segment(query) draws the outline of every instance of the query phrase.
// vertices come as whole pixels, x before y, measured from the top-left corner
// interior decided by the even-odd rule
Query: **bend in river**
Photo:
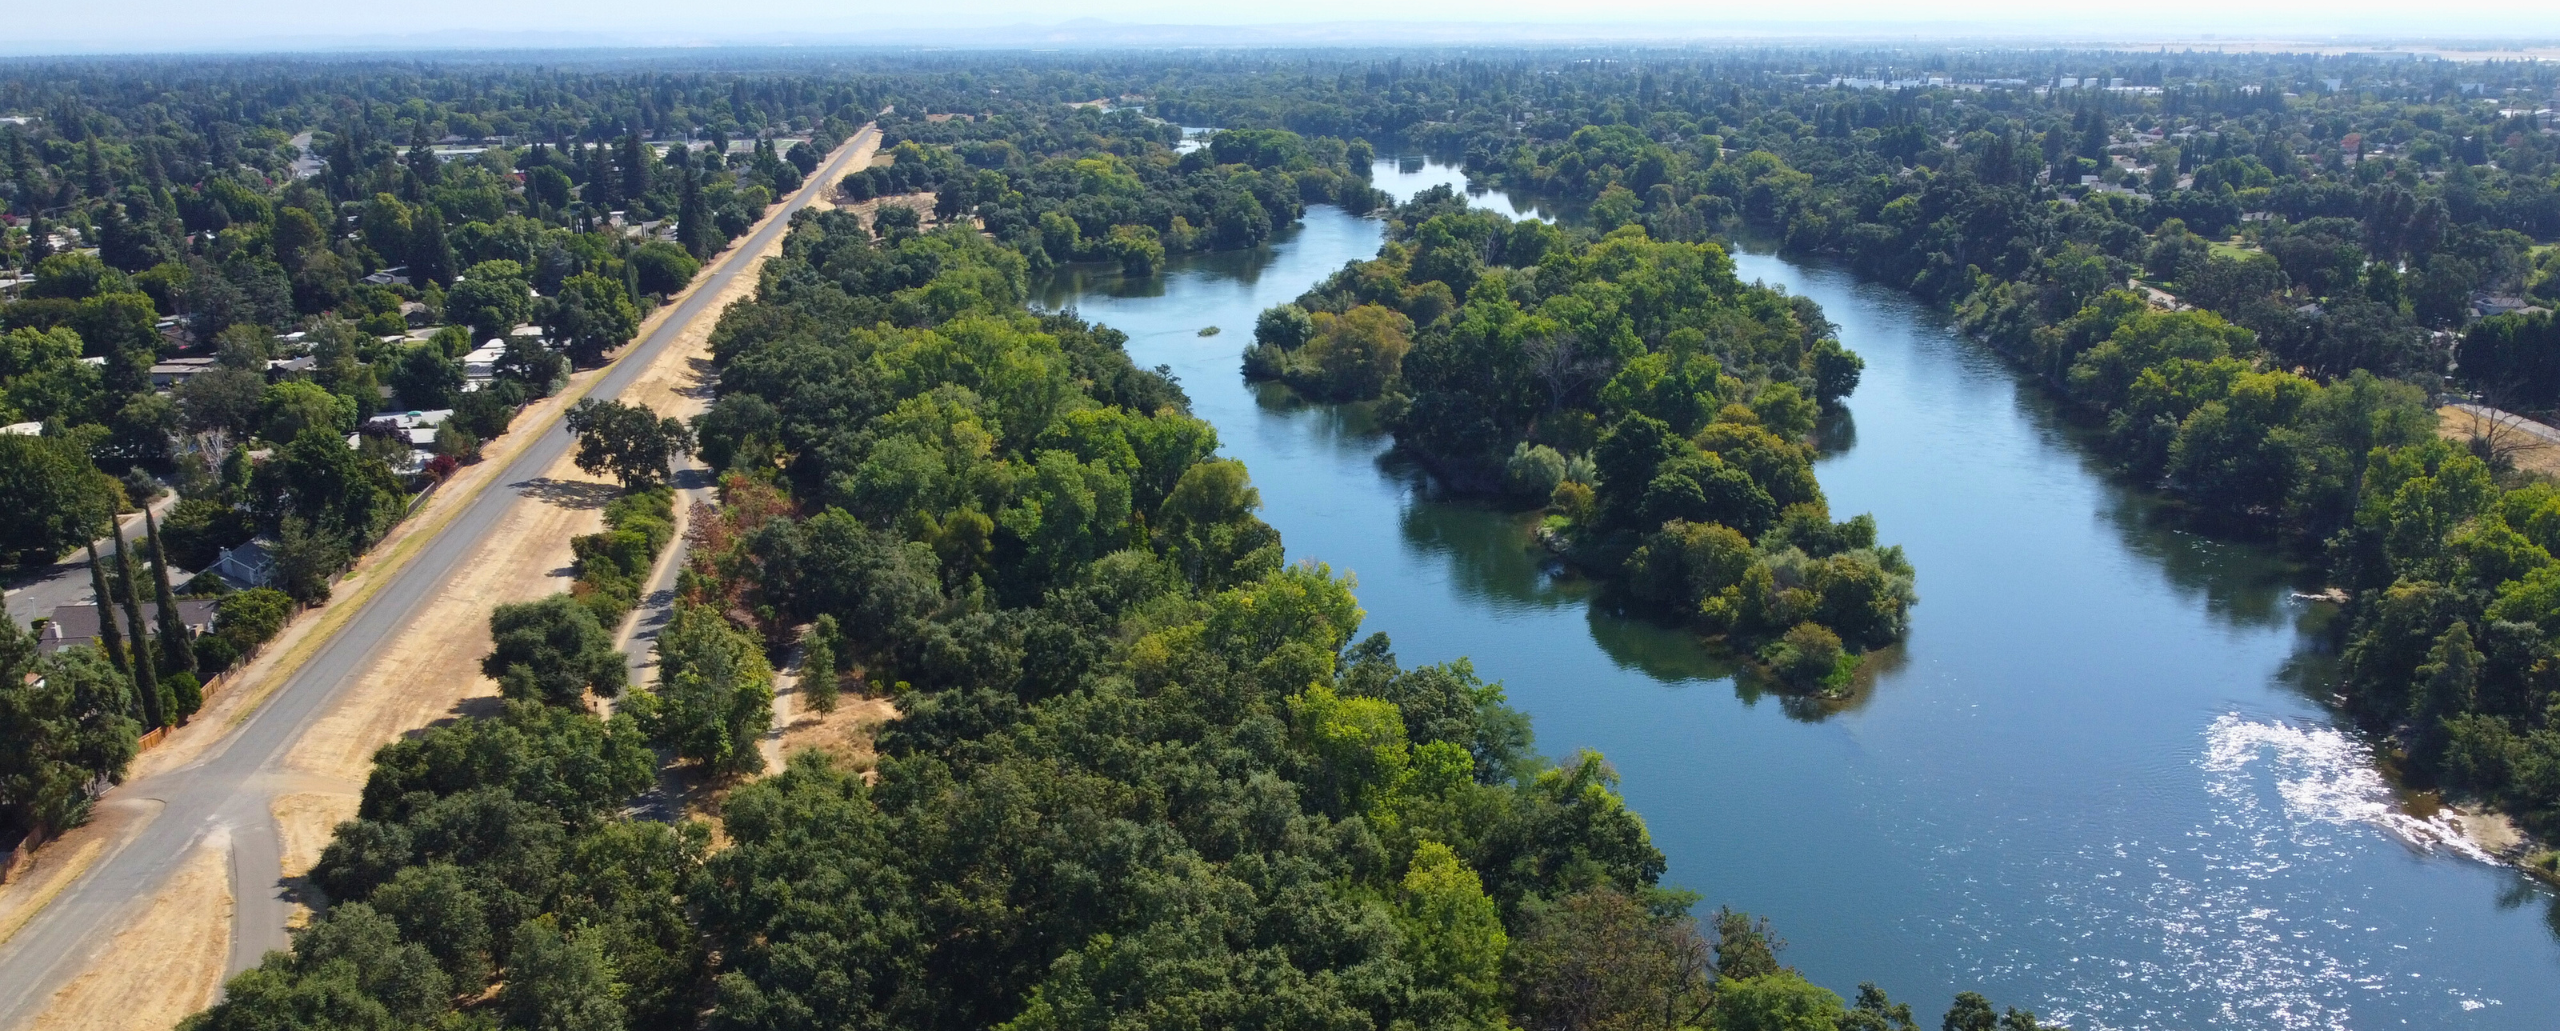
[[[1741,273],[1817,299],[1868,368],[1817,469],[1835,514],[1871,513],[1918,567],[1920,596],[1908,642],[1847,710],[1827,714],[1746,690],[1686,634],[1602,611],[1530,543],[1534,516],[1444,496],[1388,452],[1390,441],[1362,406],[1317,405],[1241,380],[1238,357],[1257,314],[1379,247],[1381,224],[1320,206],[1266,249],[1177,260],[1151,280],[1074,268],[1053,276],[1040,300],[1123,330],[1138,364],[1171,366],[1231,456],[1245,460],[1290,553],[1357,574],[1369,629],[1388,632],[1407,665],[1468,656],[1534,718],[1543,752],[1604,751],[1670,862],[1667,881],[1770,918],[1792,947],[1780,958],[1847,996],[1862,976],[1929,1013],[1962,987],[2082,1028],[2542,1028],[2560,1011],[2560,906],[2517,872],[2485,862],[2440,825],[2404,815],[2361,742],[2324,707],[2327,662],[2314,631],[2327,612],[2291,598],[2311,577],[2260,548],[2180,532],[2144,496],[2113,482],[2035,387],[1917,301],[1840,273],[1744,253]],[[1458,176],[1445,165],[1384,160],[1376,181],[1399,197]],[[1531,210],[1489,195],[1476,202],[1509,215]]]

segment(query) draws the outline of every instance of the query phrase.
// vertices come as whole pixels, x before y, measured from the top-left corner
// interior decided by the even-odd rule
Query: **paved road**
[[[543,475],[567,450],[571,437],[556,425],[544,428],[494,484],[461,512],[270,696],[233,734],[192,764],[116,789],[120,798],[156,800],[163,807],[129,842],[68,887],[0,949],[0,1028],[28,1027],[60,984],[89,965],[184,860],[193,845],[218,827],[231,833],[236,908],[228,969],[235,972],[255,964],[267,950],[285,948],[291,904],[279,880],[281,847],[270,806],[274,795],[290,789],[278,767],[293,745],[373,661],[382,644],[417,616],[523,494],[520,488]],[[725,262],[661,324],[604,372],[588,396],[617,398],[691,321],[718,313],[709,307],[728,281],[753,265],[745,259]],[[834,185],[873,128],[867,126],[762,227],[739,245],[739,258],[760,252],[788,229],[789,215]]]
[[[16,576],[6,589],[6,614],[22,628],[37,618],[50,618],[58,606],[94,604],[94,589],[89,572],[85,549],[49,567]],[[118,528],[138,564],[148,559],[145,525],[138,512],[120,518]],[[156,518],[164,522],[179,498],[171,491],[150,506]],[[96,539],[100,557],[111,561],[115,536],[107,535]],[[183,584],[191,574],[172,568],[172,583]]]

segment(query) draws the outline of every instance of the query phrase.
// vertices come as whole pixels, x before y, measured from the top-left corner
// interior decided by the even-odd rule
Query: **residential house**
[[[254,540],[238,546],[221,550],[216,562],[206,570],[243,589],[267,586],[273,582],[276,574],[276,566],[266,542]]]
[[[210,357],[184,357],[170,359],[156,363],[150,367],[151,384],[156,389],[168,389],[198,374],[211,370],[217,366],[217,359]]]
[[[94,605],[65,605],[55,609],[38,642],[40,653],[49,655],[66,648],[95,643],[100,633],[99,609]],[[185,598],[176,602],[179,618],[191,635],[210,632],[214,619],[215,603],[207,599]],[[159,609],[156,603],[147,601],[140,604],[142,619],[149,633],[156,634],[159,628]]]

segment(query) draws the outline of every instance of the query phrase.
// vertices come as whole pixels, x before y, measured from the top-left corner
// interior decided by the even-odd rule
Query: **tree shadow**
[[[611,484],[586,481],[569,481],[543,477],[509,485],[523,496],[567,509],[576,510],[601,509],[621,492],[619,488]]]
[[[708,402],[714,397],[719,379],[713,360],[701,357],[689,357],[685,360],[692,375],[692,382],[675,390],[678,395]]]

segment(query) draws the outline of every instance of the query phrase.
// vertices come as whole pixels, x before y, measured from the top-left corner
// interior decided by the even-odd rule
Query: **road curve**
[[[411,623],[512,506],[526,499],[521,486],[542,476],[567,450],[571,437],[556,423],[519,430],[538,434],[486,489],[458,513],[340,627],[226,738],[193,763],[117,788],[118,796],[163,803],[142,829],[61,892],[0,947],[0,1028],[27,1028],[60,986],[93,962],[205,835],[219,828],[231,832],[235,908],[228,971],[253,966],[267,950],[287,948],[291,903],[279,879],[281,845],[270,807],[283,778],[279,766],[294,744],[373,661],[391,635]],[[696,319],[718,314],[709,307],[731,280],[757,266],[754,258],[788,230],[791,215],[831,188],[877,128],[866,125],[796,192],[717,264],[669,315],[596,378],[587,396],[615,399]]]

